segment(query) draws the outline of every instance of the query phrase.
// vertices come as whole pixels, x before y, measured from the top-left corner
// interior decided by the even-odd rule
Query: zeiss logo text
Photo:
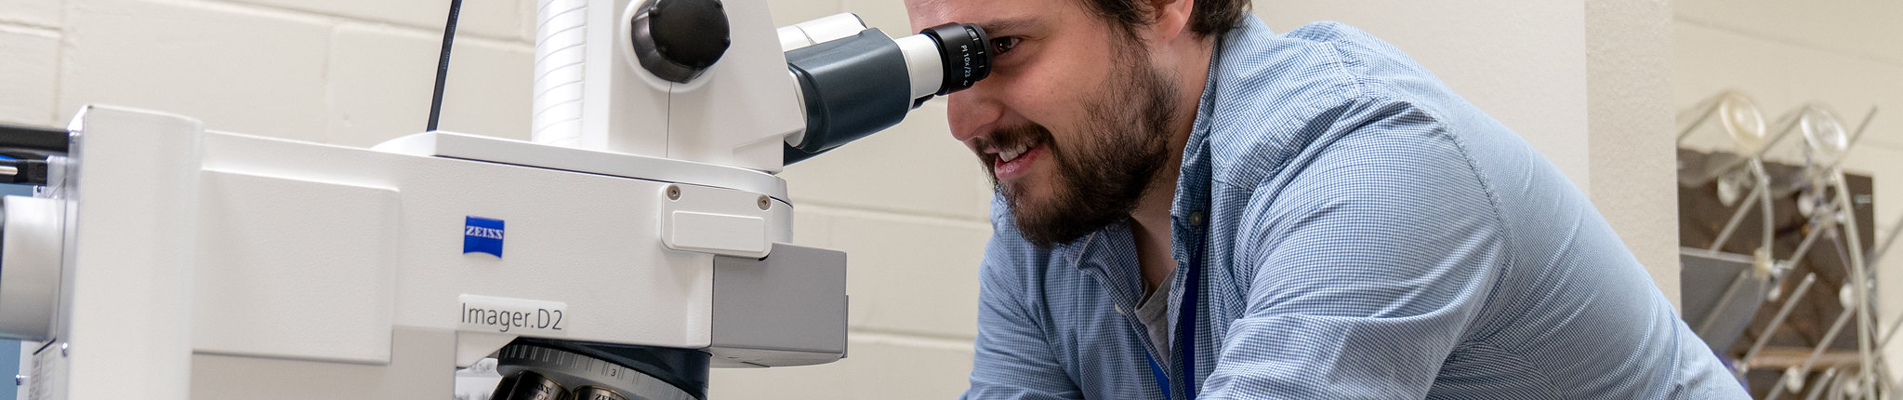
[[[493,219],[471,216],[467,216],[464,231],[463,253],[485,253],[498,257],[502,257],[503,243],[505,235],[504,221],[499,219]]]

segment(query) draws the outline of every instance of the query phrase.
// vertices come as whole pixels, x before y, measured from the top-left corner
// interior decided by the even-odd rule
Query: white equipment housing
[[[691,83],[673,83],[653,77],[629,54],[628,18],[638,7],[627,0],[542,0],[539,22],[533,143],[437,131],[415,134],[364,149],[209,131],[190,117],[107,106],[87,106],[74,118],[69,156],[55,159],[51,183],[35,197],[6,197],[0,272],[0,336],[44,342],[23,369],[31,400],[96,399],[437,399],[452,393],[457,368],[474,365],[518,337],[704,350],[716,367],[789,366],[832,362],[845,355],[845,254],[791,245],[791,205],[778,172],[785,140],[804,128],[802,102],[763,1],[727,1],[733,41],[724,58]]]
[[[28,376],[32,399],[154,398],[158,399],[319,398],[407,399],[446,395],[456,368],[474,364],[517,336],[709,350],[718,366],[778,366],[831,362],[844,353],[843,253],[834,265],[768,265],[796,275],[819,275],[819,283],[786,281],[796,293],[775,298],[767,282],[744,282],[724,294],[716,276],[760,274],[758,269],[716,267],[719,254],[750,262],[791,240],[791,212],[781,179],[750,170],[446,133],[418,134],[365,150],[201,130],[198,121],[160,113],[94,106],[79,115],[69,175],[51,191],[65,224],[60,286],[49,344],[35,354]],[[507,221],[501,256],[459,251],[469,216]],[[750,309],[729,335],[715,332],[717,302]],[[529,315],[507,323],[468,321],[470,309],[520,310]],[[778,345],[732,339],[768,329],[786,338]],[[763,321],[758,307],[778,307],[782,322]],[[8,238],[25,226],[31,219],[8,219]],[[8,264],[9,272],[31,273],[31,264]],[[638,173],[678,178],[672,182],[630,176]],[[742,190],[706,184],[724,178]]]
[[[781,171],[783,138],[800,132],[805,122],[794,80],[789,75],[765,1],[725,1],[733,39],[725,55],[698,79],[686,84],[665,81],[644,70],[633,55],[629,22],[643,2],[626,0],[540,0],[532,138],[536,142],[666,158],[736,166],[771,172]]]

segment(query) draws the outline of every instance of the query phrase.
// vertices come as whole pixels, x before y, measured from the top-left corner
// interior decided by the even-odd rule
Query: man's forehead
[[[1075,0],[905,0],[914,30],[950,22],[975,23],[990,29],[1001,27],[988,25],[1011,24],[1021,24],[1050,6],[1050,2]]]

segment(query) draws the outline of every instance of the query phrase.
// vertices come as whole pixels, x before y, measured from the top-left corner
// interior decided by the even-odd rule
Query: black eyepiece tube
[[[896,40],[875,29],[867,29],[854,35],[785,52],[790,72],[797,79],[806,115],[806,128],[800,136],[789,139],[783,150],[783,164],[789,165],[898,124],[910,110],[936,95],[945,95],[968,88],[989,75],[991,61],[988,37],[978,25],[952,23],[926,29],[918,35],[930,40],[910,36]]]
[[[783,163],[789,165],[897,124],[910,109],[910,84],[905,58],[899,46],[877,28],[866,30],[857,35],[786,52],[790,70],[797,79],[805,107],[807,126],[798,143],[788,142],[783,151]]]
[[[989,49],[990,41],[984,30],[976,24],[962,23],[948,23],[925,29],[920,33],[933,39],[939,46],[944,68],[944,83],[936,94],[942,96],[969,88],[978,81],[989,76],[991,62]]]

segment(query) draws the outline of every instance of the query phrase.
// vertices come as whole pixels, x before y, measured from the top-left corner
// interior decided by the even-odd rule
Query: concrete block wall
[[[1674,6],[1674,50],[1677,62],[1673,73],[1675,105],[1684,108],[1729,87],[1749,93],[1769,119],[1814,100],[1832,106],[1850,129],[1854,129],[1872,106],[1882,107],[1859,146],[1853,149],[1845,163],[1846,169],[1874,176],[1877,239],[1882,242],[1903,214],[1903,158],[1903,3],[1838,0],[1791,2],[1772,0],[1677,0]],[[1874,262],[1879,281],[1879,325],[1888,328],[1903,312],[1903,252]],[[1893,371],[1903,371],[1903,345],[1892,344],[1887,350]]]

